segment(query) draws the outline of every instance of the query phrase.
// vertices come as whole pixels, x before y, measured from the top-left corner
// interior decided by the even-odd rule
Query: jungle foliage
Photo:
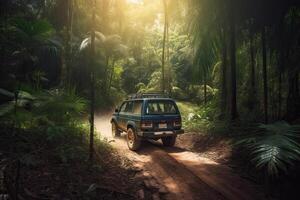
[[[90,107],[90,136],[92,141],[94,134],[93,120],[95,108],[110,109],[131,93],[144,92],[165,92],[180,101],[179,106],[182,112],[184,126],[189,131],[204,131],[208,134],[219,134],[240,140],[235,142],[251,160],[252,166],[269,177],[282,177],[299,166],[299,142],[300,96],[299,92],[300,54],[300,6],[297,0],[173,0],[143,0],[139,1],[113,0],[42,0],[34,1],[6,0],[0,2],[1,7],[0,18],[0,109],[1,123],[8,127],[13,127],[14,132],[21,129],[30,131],[39,130],[51,134],[64,135],[69,129],[78,128],[76,124],[81,124],[82,112],[88,113],[86,108]]]

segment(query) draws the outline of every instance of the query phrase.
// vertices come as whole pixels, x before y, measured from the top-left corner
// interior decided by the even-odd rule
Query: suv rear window
[[[173,101],[163,100],[150,100],[152,101],[148,101],[146,108],[146,114],[151,115],[168,114],[177,114],[178,112],[177,108],[174,102]]]

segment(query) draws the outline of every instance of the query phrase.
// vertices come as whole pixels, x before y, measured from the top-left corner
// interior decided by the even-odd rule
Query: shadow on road
[[[163,145],[159,139],[158,141],[152,140],[143,140],[142,143],[141,147],[136,153],[140,155],[150,155],[151,153],[151,151],[155,150],[158,148],[161,150],[165,151],[168,153],[178,153],[187,151],[187,149],[174,146],[175,147],[167,147],[163,146]],[[122,135],[118,138],[126,143],[126,133],[122,133]]]

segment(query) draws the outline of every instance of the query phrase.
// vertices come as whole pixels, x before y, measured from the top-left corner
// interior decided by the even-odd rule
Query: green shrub
[[[201,103],[204,102],[204,85],[191,85],[188,90],[189,96],[193,101],[197,103]],[[207,84],[206,90],[207,88],[207,100],[209,101],[213,100],[213,99],[216,95],[218,91],[217,89],[213,88],[208,85]]]
[[[216,119],[217,111],[216,106],[214,101],[209,101],[206,106],[202,105],[203,106],[199,106],[195,104],[184,102],[177,102],[180,111],[182,116],[183,125],[184,129],[188,131],[199,132],[207,132],[212,129],[218,126],[220,124],[218,124]]]
[[[175,87],[172,87],[172,91],[171,94],[172,92],[172,97],[179,100],[183,100],[187,98],[187,95],[181,88],[177,87],[173,86]]]

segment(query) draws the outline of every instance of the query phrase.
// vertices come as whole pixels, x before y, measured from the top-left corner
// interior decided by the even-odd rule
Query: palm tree
[[[228,80],[227,76],[227,66],[228,62],[227,53],[228,44],[231,44],[227,41],[230,34],[226,34],[228,21],[227,16],[227,8],[226,4],[222,1],[194,0],[190,0],[191,5],[190,6],[189,14],[191,19],[190,30],[192,34],[193,38],[193,42],[195,45],[195,64],[199,67],[200,79],[202,79],[204,83],[204,98],[206,103],[206,88],[209,76],[209,74],[212,70],[210,69],[218,62],[219,56],[219,50],[222,49],[221,55],[222,63],[222,74],[221,81],[222,79],[221,94],[221,110],[225,112],[225,108],[227,104],[227,84]],[[237,106],[231,106],[231,108],[235,108]],[[235,89],[230,91],[236,91]]]

